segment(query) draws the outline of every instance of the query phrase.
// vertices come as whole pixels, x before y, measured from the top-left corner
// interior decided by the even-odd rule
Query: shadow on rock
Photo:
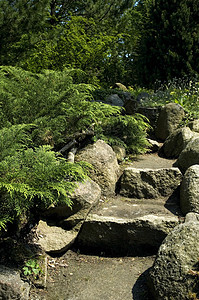
[[[149,273],[150,268],[148,269],[140,275],[133,287],[132,290],[132,299],[135,300],[152,300],[154,299],[150,296],[147,285],[147,277]]]

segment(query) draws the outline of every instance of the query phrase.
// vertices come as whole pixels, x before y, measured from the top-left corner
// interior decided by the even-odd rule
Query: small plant
[[[25,265],[22,270],[23,270],[23,274],[28,277],[29,277],[33,276],[35,280],[42,272],[42,271],[38,262],[36,259],[32,259],[28,260],[25,264]]]

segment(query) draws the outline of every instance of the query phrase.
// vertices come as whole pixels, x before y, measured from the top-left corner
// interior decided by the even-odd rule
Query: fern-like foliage
[[[12,67],[0,67],[0,94],[1,104],[0,111],[4,117],[4,124],[33,124],[37,126],[32,131],[32,137],[35,145],[49,144],[55,146],[58,144],[67,142],[74,134],[92,128],[95,132],[96,136],[104,139],[111,144],[116,143],[124,143],[129,150],[138,153],[143,151],[146,145],[146,138],[147,120],[139,115],[135,116],[123,116],[121,108],[98,102],[93,101],[92,96],[94,87],[87,84],[74,84],[72,76],[75,74],[73,70],[64,70],[63,72],[45,71],[41,74],[36,74]]]
[[[133,116],[128,115],[124,116],[120,115],[115,116],[111,116],[108,121],[105,119],[101,127],[96,130],[95,140],[102,139],[111,145],[121,145],[126,148],[128,153],[137,154],[143,153],[146,151],[148,144],[146,137],[147,131],[150,127],[147,118],[140,114],[136,114]]]
[[[6,222],[17,217],[33,208],[46,208],[53,203],[54,204],[64,203],[71,207],[72,204],[69,196],[76,186],[76,181],[81,181],[86,178],[84,165],[78,164],[67,163],[63,158],[56,156],[55,152],[51,150],[49,146],[41,146],[34,150],[30,148],[19,152],[12,156],[7,156],[4,160],[0,162],[0,189],[1,193],[0,204],[1,208],[0,217],[0,226],[5,227]]]
[[[59,72],[47,70],[38,75],[15,67],[0,67],[0,116],[2,120],[0,127],[0,228],[6,228],[7,223],[33,208],[45,208],[53,203],[57,204],[61,202],[71,205],[69,194],[75,189],[75,182],[86,179],[88,164],[72,164],[67,162],[54,151],[61,144],[66,143],[75,136],[90,129],[94,132],[95,139],[102,138],[110,144],[123,144],[129,152],[139,153],[144,151],[146,144],[146,131],[148,126],[146,121],[141,115],[131,116],[123,116],[121,108],[93,101],[92,94],[94,87],[87,84],[73,84],[73,70],[66,70]]]
[[[64,203],[71,207],[70,193],[73,192],[77,181],[81,181],[88,177],[86,175],[89,165],[85,163],[74,164],[66,162],[66,160],[55,153],[51,148],[52,147],[46,145],[34,148],[28,148],[26,143],[30,141],[28,135],[25,131],[28,126],[18,125],[14,125],[11,127],[0,130],[0,150],[1,154],[0,169],[0,229],[5,229],[7,223],[15,219],[33,208],[43,209],[46,208],[53,203],[54,204]],[[14,137],[14,133],[16,133],[16,138]],[[3,143],[6,138],[5,144]]]
[[[19,125],[14,125],[7,128],[5,127],[0,130],[0,161],[2,161],[6,156],[10,156],[15,155],[16,151],[18,151],[27,148],[32,143],[30,135],[30,132],[34,125],[26,124],[17,124]]]

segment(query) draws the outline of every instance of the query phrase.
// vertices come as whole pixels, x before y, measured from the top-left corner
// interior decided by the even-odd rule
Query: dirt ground
[[[147,270],[152,266],[155,256],[141,257],[122,257],[114,258],[91,256],[79,254],[70,250],[59,258],[54,258],[48,257],[48,271],[47,286],[45,290],[36,290],[32,289],[30,300],[44,299],[49,300],[133,300],[151,300],[148,294],[146,286],[146,276]]]

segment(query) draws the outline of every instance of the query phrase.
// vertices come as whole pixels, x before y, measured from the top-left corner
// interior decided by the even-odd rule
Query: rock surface
[[[199,165],[194,165],[187,169],[187,170],[183,178],[182,183],[180,189],[180,206],[182,211],[185,215],[189,212],[194,212],[199,213]]]
[[[28,300],[29,298],[29,294],[30,288],[29,284],[21,280],[19,272],[1,265],[0,268],[0,299],[5,300]]]
[[[115,106],[121,106],[121,108],[124,104],[124,101],[120,98],[118,94],[114,94],[110,95],[107,97],[105,102],[108,104]]]
[[[128,91],[127,87],[121,83],[115,83],[112,88],[115,89],[116,89],[116,88],[121,90],[124,91]]]
[[[102,140],[98,140],[97,142],[92,145],[88,146],[78,153],[76,159],[79,161],[86,161],[92,164],[94,168],[90,171],[90,176],[95,182],[99,184],[103,194],[107,196],[115,194],[115,190],[116,184],[118,180],[120,169],[118,164],[116,155],[112,148]]]
[[[162,148],[161,149],[161,150],[167,158],[177,158],[180,154],[185,148],[190,141],[195,138],[199,137],[198,133],[192,132],[190,128],[186,127],[184,127],[176,130],[168,136],[164,143]]]
[[[129,167],[124,169],[123,173],[121,177],[121,185],[120,194],[127,197],[138,198],[157,198],[162,196],[165,197],[171,195],[176,188],[180,185],[182,179],[182,175],[179,169],[177,168],[152,169],[140,169]]]
[[[74,243],[75,239],[77,237],[79,230],[79,226],[77,231],[75,227],[71,231],[67,231],[61,228],[62,227],[52,226],[48,225],[45,221],[40,220],[36,231],[38,238],[37,244],[45,251],[48,252],[55,254],[63,253],[65,251],[70,248],[70,246]]]
[[[124,104],[125,112],[125,114],[130,115],[132,115],[136,113],[138,108],[139,102],[136,100],[132,98],[133,99],[127,99]]]
[[[47,297],[40,299],[53,300],[133,300],[149,300],[147,296],[147,288],[145,282],[145,277],[141,274],[150,267],[152,266],[154,260],[154,256],[140,257],[103,257],[87,255],[84,255],[80,253],[75,253],[69,250],[61,257],[51,259],[49,263],[57,267],[49,267],[49,278],[47,288],[47,290],[39,291]],[[34,300],[38,300],[38,298],[34,298]]]
[[[72,196],[71,194],[71,199],[73,203],[71,208],[66,205],[62,205],[55,207],[51,207],[46,211],[43,213],[43,217],[44,216],[51,219],[59,220],[68,218],[73,215],[78,213],[78,220],[82,214],[82,219],[86,218],[85,217],[85,212],[89,213],[88,212],[91,208],[92,207],[97,204],[100,198],[101,194],[101,190],[98,184],[93,181],[93,180],[90,179],[83,182],[79,182],[77,187],[74,192]]]
[[[185,173],[188,168],[193,165],[198,164],[199,164],[199,138],[196,138],[188,143],[184,150],[183,150],[177,160],[174,164],[174,166],[178,167],[181,171],[183,173]]]
[[[147,141],[149,142],[149,146],[148,147],[150,151],[154,152],[158,152],[159,148],[160,150],[161,144],[155,140],[149,139],[148,137]]]
[[[122,146],[116,145],[112,147],[116,155],[118,162],[122,162],[126,156],[126,151],[124,147]]]
[[[166,105],[161,109],[157,122],[157,125],[155,131],[155,133],[156,137],[162,140],[165,140],[173,131],[177,129],[180,123],[184,117],[185,115],[184,109],[178,104],[172,103],[170,103]]]
[[[193,287],[194,277],[189,274],[190,270],[194,269],[194,268],[198,262],[199,236],[199,222],[186,222],[188,223],[181,224],[175,227],[174,230],[170,232],[160,247],[155,261],[153,266],[150,271],[149,278],[149,286],[154,300],[166,300],[170,299],[181,300],[185,300],[190,299],[188,295]]]
[[[166,236],[179,222],[177,214],[180,214],[175,204],[175,203],[169,205],[167,209],[163,200],[157,200],[156,202],[148,200],[136,200],[123,198],[119,197],[112,199],[106,199],[106,202],[99,207],[96,207],[88,217],[82,227],[75,244],[77,248],[82,250],[86,253],[95,253],[100,254],[101,252],[107,255],[129,255],[148,254],[155,253],[163,240]],[[171,212],[172,208],[176,215]]]
[[[199,133],[199,119],[198,119],[191,121],[188,125],[188,126],[192,131],[197,132]]]

